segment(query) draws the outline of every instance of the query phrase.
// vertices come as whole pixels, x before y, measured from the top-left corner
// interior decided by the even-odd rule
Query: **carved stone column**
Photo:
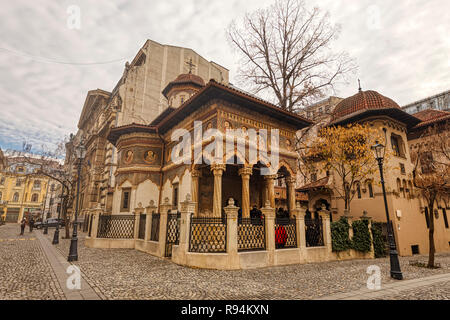
[[[201,176],[201,171],[194,169],[191,172],[191,178],[192,182],[191,187],[192,200],[195,204],[194,211],[194,216],[196,217],[198,216],[199,202],[199,180]]]
[[[238,210],[239,208],[234,205],[234,199],[230,198],[228,204],[228,206],[223,208],[227,216],[227,254],[233,254],[237,255],[238,250],[237,245],[237,224]]]
[[[267,198],[266,197],[265,202],[269,201],[272,208],[275,208],[275,200],[274,183],[274,179],[278,178],[276,174],[273,175],[268,175],[264,176],[265,181]]]
[[[288,197],[287,200],[288,210],[292,218],[292,213],[296,208],[296,202],[295,191],[296,181],[295,177],[289,177],[284,181],[286,181]]]
[[[327,248],[328,253],[331,254],[332,252],[331,228],[329,212],[328,209],[327,211],[324,204],[319,212],[319,216],[322,218],[323,228],[323,236],[324,244]]]
[[[275,239],[275,209],[270,206],[269,200],[266,200],[265,207],[261,208],[262,213],[265,219],[265,227],[266,245],[266,249],[268,252],[268,264],[269,266],[274,264]]]
[[[213,207],[213,217],[221,217],[222,207],[222,177],[224,170],[225,172],[226,166],[223,164],[212,164],[211,167],[211,171],[213,171],[214,179],[214,186]]]
[[[244,167],[238,170],[240,177],[241,175],[242,181],[242,217],[245,218],[249,218],[250,216],[250,194],[249,185],[250,177],[252,173],[252,167],[248,166],[244,166]]]

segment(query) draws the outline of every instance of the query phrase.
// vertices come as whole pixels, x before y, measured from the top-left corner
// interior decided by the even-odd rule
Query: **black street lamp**
[[[79,200],[80,186],[81,174],[81,170],[82,162],[86,154],[86,149],[81,141],[76,147],[75,145],[75,150],[76,156],[78,160],[77,181],[77,190],[76,199],[75,216],[73,226],[73,233],[71,241],[69,254],[68,259],[69,262],[78,260],[77,245],[78,240],[77,237],[77,228],[78,218]]]
[[[58,216],[57,221],[56,228],[55,230],[53,239],[52,244],[54,244],[54,245],[59,243],[59,233],[60,217],[60,212],[58,212]]]
[[[390,220],[388,207],[386,195],[384,179],[383,172],[383,162],[384,158],[385,146],[381,144],[377,140],[375,145],[371,147],[375,154],[375,157],[378,163],[383,194],[387,224],[387,230],[389,243],[390,265],[390,271],[391,277],[398,280],[402,280],[403,276],[400,267],[394,234]]]

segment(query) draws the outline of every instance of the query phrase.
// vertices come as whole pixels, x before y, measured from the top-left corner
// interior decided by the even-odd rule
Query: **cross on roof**
[[[187,66],[188,64],[189,70],[189,74],[193,73],[192,72],[192,68],[195,67],[195,64],[193,64],[192,59],[191,57],[190,60],[186,62],[185,62]]]

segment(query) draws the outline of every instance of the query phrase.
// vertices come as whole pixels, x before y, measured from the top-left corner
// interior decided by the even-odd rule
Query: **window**
[[[403,189],[402,187],[403,191],[402,189],[403,193],[403,197],[406,197],[406,194],[407,184],[405,179],[403,179]]]
[[[17,179],[16,182],[16,187],[20,187],[21,185],[21,179]]]
[[[411,247],[412,253],[413,255],[418,254],[419,254],[419,245],[412,245]]]
[[[449,227],[447,215],[446,210],[445,208],[442,208],[443,215],[444,219],[445,227],[446,228],[448,229]]]
[[[393,134],[391,136],[391,144],[393,151],[394,155],[400,157],[405,157],[405,154],[403,148],[403,144],[402,139],[400,136]]]
[[[0,180],[0,185],[4,185],[5,183],[5,177],[2,177]]]
[[[177,208],[178,208],[179,189],[179,184],[177,183],[175,184],[173,184],[173,198],[172,196],[173,201],[172,205]]]
[[[17,172],[22,173],[24,172],[24,168],[22,167],[17,167]]]
[[[357,183],[356,184],[356,188],[358,199],[361,199],[361,187],[359,182]]]
[[[19,202],[19,193],[17,192],[15,193],[14,193],[12,201],[15,202]]]
[[[406,174],[405,165],[402,163],[398,164],[400,165],[400,170],[401,174],[405,175]]]
[[[123,188],[122,193],[121,210],[119,211],[129,211],[130,201],[131,188],[126,188],[128,189],[124,189]]]
[[[33,189],[39,189],[41,188],[41,184],[40,180],[35,180],[33,185]]]
[[[372,198],[374,197],[372,183],[370,182],[368,182],[368,185],[369,197]]]
[[[52,192],[55,191],[55,184],[52,184],[51,186],[51,190]]]
[[[432,166],[433,160],[433,156],[432,152],[426,151],[428,152],[423,152],[421,158],[420,156],[420,160],[421,170],[423,174],[425,174],[432,173],[433,171],[433,164]]]
[[[31,202],[38,202],[38,195],[39,194],[35,193],[32,195]]]
[[[0,192],[0,202],[2,199],[2,192]]]

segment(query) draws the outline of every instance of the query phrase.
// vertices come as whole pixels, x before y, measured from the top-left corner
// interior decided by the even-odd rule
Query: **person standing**
[[[29,226],[30,234],[33,230],[34,224],[34,220],[32,216],[29,222]]]
[[[20,235],[24,235],[24,231],[26,226],[26,220],[27,219],[23,218],[20,225],[21,229],[21,231]]]

